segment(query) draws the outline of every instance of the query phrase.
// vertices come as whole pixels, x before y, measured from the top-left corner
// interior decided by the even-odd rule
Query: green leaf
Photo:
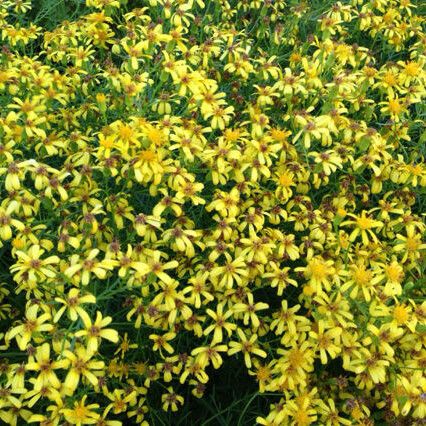
[[[54,207],[52,200],[46,197],[43,197],[41,201],[42,206],[46,209],[46,210],[51,211],[55,208]]]
[[[426,324],[417,324],[416,326],[416,330],[417,332],[422,334],[426,333]]]
[[[146,280],[146,284],[148,285],[154,283],[156,279],[156,275],[152,272],[151,272],[147,275]]]
[[[369,138],[365,136],[360,139],[360,140],[357,144],[358,147],[361,152],[364,152],[369,148],[370,144],[370,138]]]
[[[399,403],[401,406],[405,405],[405,404],[408,400],[408,396],[397,396],[397,399]]]

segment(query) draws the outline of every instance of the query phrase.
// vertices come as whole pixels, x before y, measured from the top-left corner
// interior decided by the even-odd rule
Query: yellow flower
[[[19,410],[22,406],[21,400],[17,398],[14,394],[19,396],[26,393],[26,390],[22,388],[16,388],[8,386],[1,386],[0,391],[2,399],[2,408],[11,408],[15,410]],[[12,417],[12,415],[8,416],[8,411],[2,410],[0,419],[5,422],[9,421]]]
[[[374,335],[379,343],[374,345],[378,347],[379,352],[388,356],[390,360],[393,358],[395,352],[392,346],[403,334],[403,329],[396,327],[392,323],[382,324],[379,328],[372,324],[368,324],[367,327],[368,331],[372,334],[372,337],[369,336],[363,340],[364,345],[370,344],[374,342]]]
[[[155,145],[156,146],[160,146],[164,144],[165,143],[167,139],[163,131],[154,126],[150,125],[147,125],[145,129],[144,128],[147,137],[151,143]]]
[[[52,361],[50,357],[50,343],[45,343],[37,347],[35,355],[35,360],[29,361],[26,366],[26,369],[30,371],[39,371],[38,375],[34,383],[35,388],[42,389],[40,388],[52,386],[57,389],[61,388],[61,383],[54,371],[56,369],[65,369],[68,365],[68,361],[64,359],[56,361]]]
[[[7,203],[7,207],[0,206],[0,240],[6,241],[12,238],[12,227],[22,230],[24,228],[24,224],[20,221],[16,219],[12,218],[12,214],[18,209],[19,205],[16,201],[12,201]]]
[[[268,304],[262,302],[254,303],[253,293],[247,293],[247,302],[243,303],[238,303],[234,304],[232,309],[236,313],[243,313],[243,321],[244,325],[248,325],[250,322],[254,329],[256,329],[259,327],[260,323],[258,316],[256,314],[257,311],[266,309],[270,308]]]
[[[341,226],[350,225],[354,226],[354,230],[350,233],[349,239],[351,242],[355,241],[359,234],[361,237],[363,244],[368,245],[371,238],[374,242],[378,242],[378,239],[376,235],[373,230],[375,228],[381,228],[384,224],[380,221],[375,220],[368,216],[366,211],[364,209],[359,216],[351,213],[347,213],[349,217],[353,218],[353,220],[348,220],[341,223]]]
[[[92,274],[96,275],[100,279],[105,279],[108,270],[112,270],[117,263],[117,261],[109,259],[105,259],[101,261],[96,260],[96,256],[100,253],[100,249],[92,249],[87,255],[85,259],[82,261],[78,255],[72,255],[70,259],[71,264],[64,272],[65,275],[70,278],[76,276],[76,283],[81,282],[84,286],[88,285]]]
[[[386,383],[387,368],[390,364],[390,362],[377,352],[370,353],[369,349],[361,348],[360,351],[362,355],[361,359],[354,359],[348,367],[348,370],[352,371],[357,374],[361,376],[358,378],[371,388],[368,382],[371,380],[372,383]],[[360,375],[360,374],[364,372],[368,375],[366,376]]]
[[[150,267],[145,263],[134,259],[133,250],[132,246],[129,243],[128,245],[126,253],[118,253],[117,260],[119,268],[118,273],[119,277],[124,278],[129,272],[131,270],[135,271],[142,276],[146,275],[150,271]]]
[[[101,133],[99,135],[99,144],[100,146],[98,150],[98,154],[99,158],[107,158],[111,157],[111,155],[112,151],[115,146],[115,139],[113,135],[109,135],[105,136]]]
[[[61,317],[66,309],[68,314],[71,321],[76,321],[81,314],[85,310],[79,305],[87,303],[96,303],[96,299],[94,295],[90,294],[90,293],[80,297],[80,289],[72,288],[68,293],[68,297],[65,299],[57,297],[56,296],[55,301],[64,305],[57,311],[53,318],[53,322],[58,322]]]
[[[25,314],[25,319],[24,323],[11,328],[6,335],[6,339],[7,341],[15,337],[19,347],[21,350],[25,350],[32,339],[40,333],[45,332],[53,331],[53,324],[47,323],[51,318],[50,313],[45,311],[39,315],[39,310],[40,308],[38,304],[33,304],[26,309]]]
[[[328,292],[331,288],[331,277],[335,275],[336,271],[332,260],[324,260],[322,257],[318,256],[309,260],[306,267],[299,267],[295,268],[296,273],[298,271],[303,272],[304,276],[308,279],[307,294],[308,294],[312,291],[318,294],[321,294],[323,285]]]
[[[351,312],[349,302],[343,297],[341,293],[336,293],[332,296],[327,295],[326,293],[322,293],[322,294],[315,297],[314,299],[318,306],[317,308],[319,313],[327,318],[330,323],[335,324],[347,330],[350,327],[355,327],[355,324],[352,322],[354,318],[353,314]]]
[[[210,273],[210,277],[214,283],[217,288],[223,288],[225,287],[229,289],[233,287],[235,282],[237,285],[241,286],[248,275],[248,272],[246,268],[246,263],[243,257],[239,257],[233,260],[229,253],[225,252],[224,255],[226,258],[226,262],[224,266],[215,266]]]
[[[160,259],[163,254],[159,251],[155,250],[150,257],[147,262],[149,266],[149,272],[152,273],[160,279],[164,284],[168,285],[172,285],[174,280],[167,274],[163,271],[170,269],[174,269],[178,266],[178,262],[175,260],[164,263],[162,263]]]
[[[289,275],[290,267],[280,267],[274,262],[270,262],[269,265],[273,271],[264,273],[263,276],[265,278],[269,278],[271,288],[277,288],[277,295],[282,296],[286,288],[290,285],[297,287],[298,285],[296,280],[290,278]]]
[[[314,408],[310,407],[311,404],[310,397],[306,397],[305,398],[303,394],[294,400],[291,400],[286,404],[289,415],[295,420],[290,424],[297,426],[307,426],[315,422],[317,418],[317,412]]]
[[[124,123],[119,120],[109,125],[112,131],[118,145],[123,152],[127,152],[128,149],[132,146],[139,146],[139,137],[143,134],[138,130],[131,124]]]
[[[412,261],[416,260],[421,256],[420,251],[426,249],[426,243],[423,243],[421,234],[416,232],[414,227],[408,227],[406,232],[407,234],[406,236],[399,234],[396,235],[397,239],[393,249],[397,253],[402,252],[403,256],[400,262],[404,262],[408,260]]]
[[[393,317],[397,325],[399,326],[407,323],[409,319],[410,315],[410,311],[408,307],[403,305],[404,304],[399,304],[394,307],[393,312]]]
[[[259,385],[259,392],[264,393],[268,385],[272,378],[273,361],[268,364],[261,364],[260,361],[255,358],[253,361],[254,372],[253,370],[249,370],[249,375],[254,376],[257,381]]]
[[[349,296],[353,299],[357,298],[360,290],[364,299],[368,302],[370,302],[372,294],[376,293],[375,282],[375,270],[368,268],[368,264],[365,263],[364,260],[359,260],[356,264],[350,265],[349,278],[341,287],[341,290],[344,292],[351,289]]]
[[[85,329],[83,330],[78,330],[75,334],[76,337],[85,337],[86,339],[87,348],[88,352],[95,353],[97,351],[102,339],[108,340],[114,343],[118,343],[118,332],[114,329],[103,328],[112,322],[112,318],[108,316],[103,319],[101,312],[97,311],[96,315],[96,319],[93,323],[89,316],[85,311],[81,311],[80,316],[83,322]]]
[[[388,101],[379,103],[386,106],[382,107],[380,111],[383,113],[390,115],[392,119],[396,122],[400,121],[400,117],[406,110],[405,100],[404,99],[400,99],[397,97],[390,97]]]
[[[385,295],[390,296],[398,296],[402,294],[402,287],[401,283],[404,277],[404,271],[403,266],[399,264],[396,260],[394,260],[388,264],[382,263],[378,263],[377,265],[380,269],[373,281],[374,284],[384,283],[385,285],[383,291]]]
[[[217,369],[222,365],[223,361],[222,357],[220,356],[219,352],[226,352],[228,349],[227,345],[221,344],[223,345],[209,346],[204,347],[200,346],[194,349],[191,353],[191,355],[196,356],[195,360],[204,370],[211,362],[214,368]]]
[[[240,339],[240,342],[233,341],[229,342],[229,346],[228,355],[232,355],[239,352],[243,352],[245,364],[249,370],[252,366],[252,360],[251,358],[252,354],[259,356],[266,359],[267,354],[264,350],[260,349],[256,341],[258,337],[256,334],[252,334],[248,340],[246,334],[238,327],[237,332]]]
[[[124,357],[130,349],[134,349],[138,347],[138,343],[131,343],[128,338],[128,333],[125,333],[123,337],[119,339],[121,340],[121,342],[119,347],[114,353],[114,355],[120,354],[121,359],[125,358]]]
[[[290,308],[288,306],[288,301],[284,299],[281,303],[281,309],[273,315],[273,320],[270,326],[271,330],[275,332],[276,335],[283,335],[282,344],[290,345],[296,341],[299,333],[309,331],[310,327],[310,322],[308,318],[296,314],[302,306],[298,304]]]
[[[72,351],[66,349],[63,354],[69,365],[67,375],[63,384],[64,390],[67,395],[72,395],[77,388],[81,377],[82,376],[95,387],[98,383],[98,378],[92,370],[103,370],[105,365],[103,361],[99,360],[93,360],[94,353],[81,346],[79,346]]]
[[[343,168],[342,160],[338,154],[332,150],[328,150],[320,153],[316,152],[310,152],[309,155],[314,157],[314,161],[320,165],[324,173],[328,176],[333,173],[339,168]]]
[[[137,70],[139,66],[138,63],[138,59],[144,56],[143,53],[144,51],[148,50],[149,43],[148,40],[143,40],[133,45],[130,45],[126,43],[122,43],[122,46],[124,50],[128,55],[130,60],[131,69],[133,70]]]
[[[328,398],[326,402],[322,400],[318,400],[318,410],[321,415],[321,422],[326,426],[335,426],[350,425],[352,424],[351,420],[347,419],[343,417],[339,416],[339,412],[336,407],[335,402],[332,398]]]
[[[163,335],[151,334],[149,335],[149,339],[153,340],[154,341],[153,350],[155,351],[164,349],[170,354],[174,353],[174,349],[168,342],[172,340],[176,337],[176,334],[172,332],[168,332]]]
[[[197,182],[192,182],[187,180],[181,184],[177,185],[176,198],[179,202],[183,202],[189,200],[195,205],[205,204],[205,200],[196,194],[204,189],[204,184]]]
[[[213,330],[213,338],[210,343],[211,347],[223,341],[223,330],[227,330],[226,331],[229,337],[232,335],[233,330],[236,330],[237,326],[233,323],[226,321],[229,318],[233,316],[233,311],[229,310],[224,313],[223,311],[224,307],[224,303],[218,303],[216,312],[207,308],[206,313],[213,319],[214,323],[205,328],[203,334],[206,336],[210,334]]]
[[[37,244],[35,244],[26,252],[18,250],[15,253],[18,259],[16,263],[9,268],[14,273],[14,279],[19,282],[23,275],[27,275],[28,281],[34,283],[47,278],[54,278],[57,272],[51,265],[57,264],[60,260],[58,256],[54,255],[43,259],[39,258],[46,252]]]
[[[233,187],[229,193],[221,192],[223,191],[218,192],[215,198],[206,208],[207,211],[212,211],[213,209],[217,211],[223,216],[235,217],[239,212],[238,204],[240,197],[240,193],[236,187]]]
[[[178,226],[164,232],[163,235],[164,240],[167,241],[172,240],[171,248],[176,251],[183,252],[188,258],[195,257],[195,249],[192,241],[196,240],[200,237],[200,233],[196,231],[192,230],[183,229]]]
[[[294,179],[294,173],[289,171],[285,170],[279,174],[278,179],[278,185],[275,194],[283,201],[288,200],[292,196],[293,192],[291,188],[292,186],[296,186]]]
[[[198,273],[197,275],[193,276],[188,279],[188,285],[182,290],[182,294],[187,295],[185,294],[190,293],[189,300],[188,300],[195,308],[199,309],[202,305],[213,301],[214,297],[209,290],[210,289],[207,283],[208,273]]]
[[[178,395],[174,392],[172,387],[167,387],[168,393],[163,394],[161,398],[162,402],[162,407],[164,411],[168,411],[170,409],[174,412],[178,410],[178,405],[183,405],[184,401],[184,399],[182,396]]]
[[[206,119],[211,118],[211,125],[212,129],[217,129],[224,130],[226,126],[230,123],[231,118],[234,114],[234,107],[230,106],[226,107],[217,106],[208,111],[204,114]]]
[[[61,411],[67,421],[75,425],[80,426],[88,424],[96,424],[97,420],[100,416],[97,412],[93,411],[99,408],[99,404],[90,404],[86,406],[85,403],[88,395],[84,395],[80,401],[75,401],[73,408],[63,408]]]
[[[327,364],[327,354],[333,359],[341,352],[340,341],[340,337],[342,333],[342,328],[333,326],[326,330],[326,323],[321,320],[317,324],[317,331],[313,331],[309,332],[309,336],[315,340],[317,345],[317,349],[320,354],[320,359],[322,364]]]

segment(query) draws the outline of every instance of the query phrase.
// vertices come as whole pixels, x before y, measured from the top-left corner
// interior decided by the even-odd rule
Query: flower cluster
[[[0,418],[5,424],[155,425],[158,407],[172,413],[213,392],[214,376],[225,374],[232,360],[238,360],[257,387],[257,397],[266,401],[266,410],[250,420],[267,426],[323,424],[328,425],[419,424],[426,416],[426,327],[424,215],[426,184],[424,110],[426,71],[424,20],[410,0],[354,0],[335,3],[273,0],[87,0],[80,16],[48,30],[32,21],[30,0],[4,0],[0,5]]]

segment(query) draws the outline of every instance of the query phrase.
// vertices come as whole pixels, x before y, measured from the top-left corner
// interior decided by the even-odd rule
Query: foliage
[[[425,86],[425,21],[419,8],[407,0],[298,1],[268,0],[41,0],[1,1],[0,108],[0,420],[7,424],[184,425],[345,425],[420,424],[426,416],[426,329],[424,216],[426,179]]]

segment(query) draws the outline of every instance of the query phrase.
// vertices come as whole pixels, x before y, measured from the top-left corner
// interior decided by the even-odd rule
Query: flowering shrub
[[[424,214],[426,178],[425,153],[425,20],[409,0],[356,0],[332,3],[273,0],[86,0],[73,18],[48,28],[37,19],[28,0],[3,0],[0,5],[1,40],[0,85],[0,420],[7,424],[75,425],[223,424],[220,407],[189,420],[192,411],[212,402],[221,376],[233,377],[226,390],[230,407],[236,383],[257,387],[238,409],[239,424],[286,425],[328,425],[421,424],[426,415],[426,330]]]

